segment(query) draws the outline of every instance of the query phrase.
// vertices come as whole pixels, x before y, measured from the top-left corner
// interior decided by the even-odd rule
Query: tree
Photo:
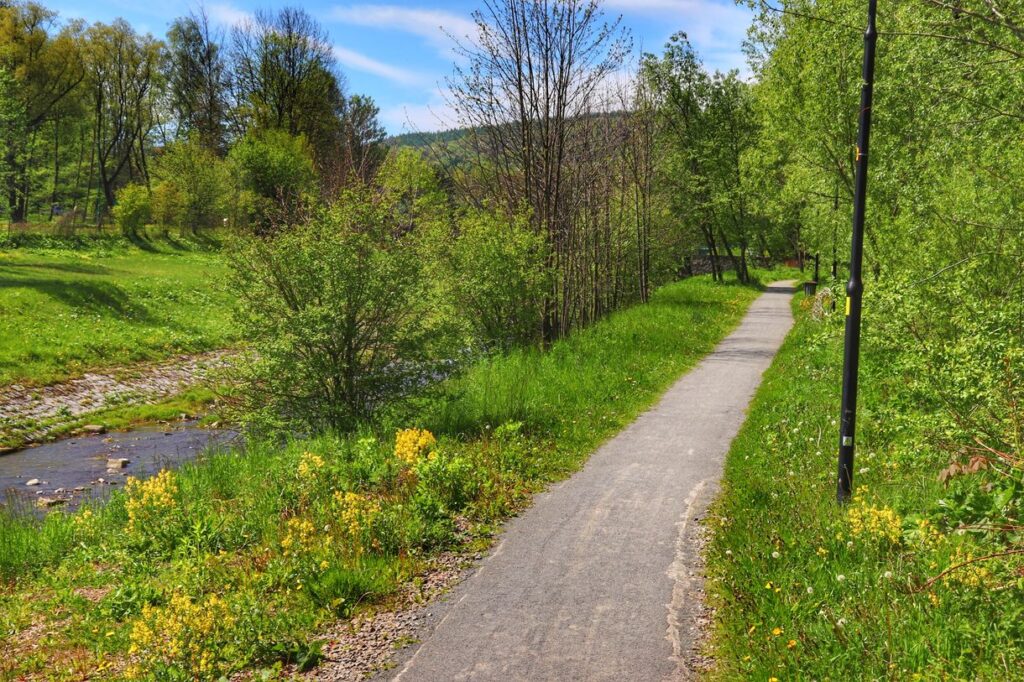
[[[176,120],[178,137],[196,136],[203,146],[219,154],[226,152],[225,129],[229,107],[228,97],[231,83],[221,45],[222,37],[211,29],[206,12],[201,10],[197,13],[174,20],[168,33],[167,80],[171,109]]]
[[[234,29],[232,33],[232,59],[236,107],[235,116],[240,133],[249,130],[282,130],[293,136],[305,135],[318,163],[323,163],[330,153],[337,150],[344,103],[341,78],[337,71],[332,49],[324,29],[302,9],[286,8],[275,14],[257,12],[254,19]]]
[[[360,95],[353,95],[345,99],[341,115],[342,131],[341,153],[339,157],[344,163],[343,172],[364,182],[370,182],[388,154],[384,142],[387,133],[378,120],[379,110],[371,98]]]
[[[100,185],[107,208],[115,204],[115,192],[123,177],[149,185],[148,152],[148,138],[154,126],[153,106],[154,88],[161,45],[151,37],[138,35],[127,22],[119,19],[109,25],[95,24],[87,31],[88,45],[86,56],[87,82],[92,100],[95,131],[94,138]]]
[[[6,195],[10,218],[14,223],[27,219],[30,191],[28,154],[41,130],[59,105],[74,92],[84,77],[80,44],[80,24],[73,23],[52,35],[56,27],[56,14],[33,2],[0,5],[0,64],[17,84],[12,93],[17,103],[18,112],[6,129],[4,165],[7,169]]]
[[[660,182],[669,194],[672,211],[687,224],[696,228],[703,239],[715,280],[722,280],[722,269],[719,258],[720,240],[717,233],[705,152],[709,147],[710,128],[706,110],[711,88],[711,81],[684,33],[677,33],[670,38],[661,60],[649,54],[644,58],[642,77],[650,83],[661,120],[662,139],[666,148],[666,161],[661,167]]]
[[[299,220],[306,193],[311,192],[316,178],[311,153],[304,137],[291,135],[281,130],[272,130],[259,133],[251,133],[241,140],[232,148],[229,159],[234,166],[241,188],[249,193],[253,200],[250,218],[257,232],[266,234],[275,227],[290,226]]]
[[[581,205],[588,186],[578,166],[588,155],[583,140],[588,117],[596,110],[600,86],[620,64],[629,47],[628,36],[619,28],[619,21],[606,22],[597,0],[570,0],[553,4],[536,0],[490,0],[474,15],[477,31],[475,42],[459,46],[467,65],[458,67],[450,83],[452,103],[462,124],[470,129],[477,165],[473,180],[480,182],[487,195],[498,198],[510,214],[528,207],[532,228],[546,240],[549,268],[558,273],[543,300],[542,335],[547,342],[565,333],[583,313],[579,278],[588,269],[578,259],[588,257],[576,232],[583,222]],[[467,193],[479,194],[467,185]]]

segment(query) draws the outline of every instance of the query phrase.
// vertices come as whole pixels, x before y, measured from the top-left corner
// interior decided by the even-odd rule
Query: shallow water
[[[164,468],[172,468],[193,459],[209,448],[228,445],[238,438],[234,431],[199,428],[194,422],[184,422],[171,426],[144,426],[130,431],[77,437],[44,444],[0,456],[0,493],[9,507],[42,509],[35,504],[41,498],[65,500],[52,509],[73,509],[85,499],[102,499],[124,485],[127,476],[142,478],[155,474]],[[128,460],[127,467],[107,471],[107,458],[123,458]],[[34,486],[25,485],[32,479],[38,479],[41,484]]]

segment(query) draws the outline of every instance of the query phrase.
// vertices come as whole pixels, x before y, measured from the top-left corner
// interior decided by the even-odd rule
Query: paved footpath
[[[656,406],[596,451],[580,472],[536,497],[533,507],[509,523],[492,555],[437,608],[435,627],[386,677],[404,682],[463,680],[528,680],[532,681],[689,679],[702,590],[694,528],[716,491],[725,454],[743,422],[746,409],[765,371],[792,324],[789,282],[774,284],[753,303],[740,326],[697,366],[674,385]]]

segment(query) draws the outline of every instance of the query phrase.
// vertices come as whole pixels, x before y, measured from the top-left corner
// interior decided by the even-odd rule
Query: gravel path
[[[745,418],[745,411],[766,369],[791,326],[790,283],[776,283],[752,305],[740,327],[666,393],[659,404],[599,449],[578,474],[538,496],[530,509],[509,524],[500,542],[476,572],[433,608],[427,624],[404,636],[422,639],[421,646],[408,648],[399,664],[382,676],[404,682],[463,680],[656,680],[692,678],[700,661],[695,649],[708,616],[702,606],[699,521],[716,491],[725,454]]]
[[[17,384],[0,387],[0,433],[9,428],[26,429],[38,423],[38,431],[32,435],[39,437],[62,421],[72,421],[85,414],[112,407],[141,403],[170,396],[202,381],[209,372],[225,367],[231,354],[229,351],[215,351],[203,354],[176,356],[161,362],[88,373],[79,378],[42,387],[28,387]]]

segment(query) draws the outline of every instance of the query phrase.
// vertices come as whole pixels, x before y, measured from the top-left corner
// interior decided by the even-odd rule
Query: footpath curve
[[[658,404],[597,450],[579,473],[537,496],[532,507],[508,524],[492,554],[439,605],[420,646],[408,649],[397,666],[380,677],[405,682],[464,680],[659,680],[691,678],[695,639],[699,635],[702,591],[696,523],[716,493],[726,451],[745,419],[745,411],[765,371],[792,325],[790,281],[772,284],[752,305],[738,328],[666,392]]]

